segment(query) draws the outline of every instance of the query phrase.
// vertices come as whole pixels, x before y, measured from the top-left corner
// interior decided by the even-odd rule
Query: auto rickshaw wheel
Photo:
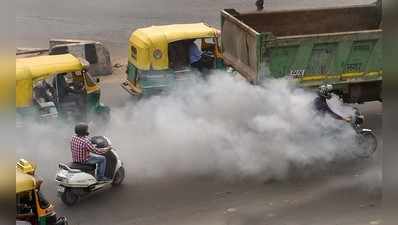
[[[63,203],[69,206],[72,206],[76,204],[80,197],[76,193],[75,194],[71,188],[66,188],[64,192],[61,196],[61,201],[62,199]]]

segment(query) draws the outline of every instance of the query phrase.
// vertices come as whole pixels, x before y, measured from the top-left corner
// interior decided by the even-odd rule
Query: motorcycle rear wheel
[[[377,145],[378,145],[376,136],[375,136],[373,132],[365,130],[361,131],[360,131],[358,135],[357,140],[359,146],[359,150],[355,152],[355,155],[359,157],[360,158],[368,158],[372,156],[373,154],[377,149]]]

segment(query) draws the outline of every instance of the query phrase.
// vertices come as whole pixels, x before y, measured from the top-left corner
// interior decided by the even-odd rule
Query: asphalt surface
[[[365,126],[374,129],[379,139],[379,149],[373,159],[333,163],[329,165],[314,165],[310,174],[298,174],[282,181],[266,181],[260,179],[226,180],[211,176],[177,177],[164,177],[157,179],[137,180],[128,170],[125,184],[117,188],[109,188],[89,196],[73,207],[65,207],[57,196],[54,179],[57,163],[70,156],[66,145],[68,137],[64,127],[47,133],[43,138],[34,134],[42,132],[43,127],[39,127],[22,135],[17,146],[17,156],[33,160],[38,163],[38,172],[45,180],[43,189],[48,199],[55,203],[58,214],[67,217],[72,225],[169,225],[203,225],[334,225],[341,224],[348,225],[381,224],[381,197],[378,176],[381,170],[381,137],[382,103],[369,103],[358,107],[367,117]],[[154,1],[135,0],[97,1],[25,1],[17,0],[17,47],[46,47],[49,38],[97,39],[104,42],[110,49],[115,61],[124,62],[127,39],[131,31],[138,27],[156,24],[203,21],[215,26],[219,24],[219,9],[228,8],[254,10],[254,0],[217,0],[188,1],[182,0]],[[123,73],[119,71],[112,77],[105,78],[102,83],[104,102],[114,108],[122,107],[131,97],[119,87],[119,81],[123,79]],[[356,0],[349,1],[337,0],[301,1],[283,0],[267,0],[264,6],[278,9],[366,3],[372,1]],[[50,145],[43,139],[51,139],[60,145]]]
[[[215,176],[164,176],[154,179],[142,179],[134,176],[134,171],[127,170],[127,176],[123,185],[116,188],[108,188],[83,198],[76,206],[68,207],[61,202],[56,193],[56,185],[54,178],[58,162],[70,157],[67,143],[68,139],[68,131],[61,129],[46,137],[39,137],[33,132],[43,132],[40,128],[21,135],[21,141],[18,145],[17,155],[32,160],[38,164],[38,173],[45,181],[43,190],[48,199],[55,204],[58,215],[66,216],[72,225],[105,225],[109,224],[122,225],[150,224],[169,225],[187,224],[194,225],[264,225],[268,224],[277,225],[335,225],[339,224],[350,225],[381,224],[381,193],[380,184],[381,162],[381,115],[382,109],[380,103],[372,103],[359,106],[367,118],[365,127],[373,128],[379,139],[379,150],[373,158],[364,160],[352,160],[318,165],[314,164],[306,171],[301,171],[294,173],[284,180],[266,180],[261,177],[233,180],[221,179]],[[119,149],[119,155],[128,156],[129,149]],[[39,138],[52,139],[51,144]],[[131,159],[124,157],[125,162]],[[32,140],[27,136],[34,136]]]
[[[244,11],[252,11],[256,9],[254,5],[255,0],[159,0],[155,1],[141,0],[119,0],[111,1],[103,0],[89,1],[71,0],[63,2],[58,2],[50,0],[30,1],[16,0],[16,46],[21,47],[48,47],[48,39],[53,38],[92,39],[104,42],[111,50],[113,58],[122,58],[126,56],[127,50],[126,43],[131,32],[137,28],[146,26],[179,23],[204,22],[216,27],[220,26],[220,19],[219,10],[229,8],[234,8]],[[373,0],[303,0],[299,1],[289,0],[266,0],[264,4],[265,9],[272,8],[272,10],[299,8],[307,8],[352,5],[373,2]]]

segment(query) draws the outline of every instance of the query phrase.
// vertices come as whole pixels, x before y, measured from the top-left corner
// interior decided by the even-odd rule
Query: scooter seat
[[[96,168],[96,165],[94,164],[87,164],[81,163],[71,162],[66,165],[72,169],[76,169],[80,170],[84,172],[89,172],[89,173],[93,172]]]

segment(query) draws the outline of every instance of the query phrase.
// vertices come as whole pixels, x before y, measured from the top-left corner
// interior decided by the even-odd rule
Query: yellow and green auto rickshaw
[[[127,81],[122,83],[122,87],[131,94],[137,96],[142,96],[151,95],[163,91],[172,87],[179,81],[185,80],[198,74],[203,75],[203,73],[198,73],[193,67],[189,58],[189,49],[192,44],[200,45],[201,53],[201,61],[207,70],[214,69],[223,69],[224,67],[221,51],[219,44],[219,30],[202,23],[197,23],[193,24],[180,24],[160,26],[154,26],[138,29],[134,31],[129,39],[127,77]]]
[[[25,117],[27,115],[42,118],[51,118],[58,117],[58,113],[61,118],[85,121],[88,115],[96,115],[103,119],[108,119],[110,110],[109,107],[103,105],[100,101],[100,88],[95,80],[85,71],[89,64],[84,59],[80,59],[70,54],[64,54],[62,55],[50,55],[16,59],[16,102],[17,116]]]
[[[35,166],[26,160],[22,159],[17,162],[16,167],[16,221],[30,224],[35,225],[67,225],[67,220],[63,217],[58,218],[54,210],[54,206],[46,200],[40,190],[41,185],[42,181],[38,179],[35,175]]]

